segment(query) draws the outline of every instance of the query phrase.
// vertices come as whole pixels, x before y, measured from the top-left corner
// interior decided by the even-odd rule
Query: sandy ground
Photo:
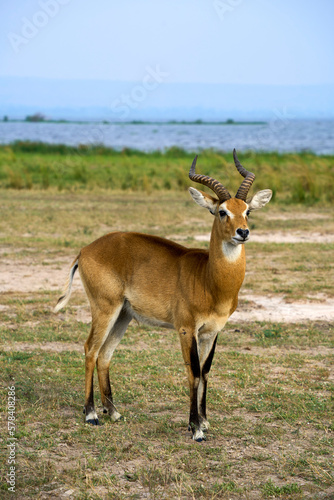
[[[289,323],[298,323],[308,321],[334,321],[334,299],[323,298],[318,302],[311,301],[295,302],[286,302],[281,296],[277,295],[269,297],[261,296],[239,294],[240,305],[233,315],[228,320],[233,322],[248,321],[267,321]],[[243,299],[248,302],[243,303]]]
[[[250,237],[250,241],[254,242],[263,243],[312,243],[316,242],[325,244],[334,242],[334,234],[330,234],[312,233],[301,231],[292,231],[287,233],[280,231],[276,231],[272,234],[264,233],[257,233],[255,234],[251,233]],[[206,233],[208,234],[197,235],[193,238],[198,241],[210,241],[210,233]]]
[[[31,261],[33,260],[28,258],[23,261],[14,261],[10,259],[0,259],[0,293],[9,292],[21,292],[25,293],[34,292],[38,292],[50,290],[62,290],[67,277],[66,272],[70,270],[71,260],[66,258],[60,263],[54,264],[44,261],[43,265]]]
[[[280,295],[266,296],[249,295],[242,291],[239,296],[240,302],[238,309],[231,317],[229,321],[235,322],[244,321],[300,322],[311,321],[334,321],[334,300],[324,297],[317,297],[318,300],[293,302],[286,302]],[[6,292],[19,292],[24,293],[57,290],[61,291],[66,280],[70,265],[70,259],[65,258],[55,264],[44,261],[44,265],[32,262],[28,257],[25,261],[14,261],[10,259],[4,259],[0,261],[0,294]],[[88,306],[78,307],[77,316],[78,321],[89,322],[90,318]],[[73,294],[77,291],[84,292],[78,275],[76,275],[73,285]]]

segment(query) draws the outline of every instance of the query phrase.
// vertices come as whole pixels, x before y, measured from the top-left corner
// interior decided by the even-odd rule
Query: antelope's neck
[[[225,260],[230,264],[237,263],[242,256],[243,252],[245,255],[244,249],[244,245],[237,245],[237,246],[227,242],[222,241],[224,242],[221,243],[221,247],[223,255],[224,260]]]
[[[209,267],[210,279],[226,296],[226,293],[235,296],[237,295],[244,279],[246,264],[246,258],[244,244],[234,245],[233,244],[222,240],[217,224],[220,222],[216,219],[213,226],[211,236],[209,254]]]

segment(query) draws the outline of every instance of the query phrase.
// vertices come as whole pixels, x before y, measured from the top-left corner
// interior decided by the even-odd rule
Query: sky
[[[0,0],[0,76],[10,76],[125,81],[141,81],[147,72],[147,67],[158,68],[166,82],[237,84],[301,85],[334,84],[333,50],[334,46],[334,2],[329,0],[225,0],[97,0],[93,2],[85,0]]]

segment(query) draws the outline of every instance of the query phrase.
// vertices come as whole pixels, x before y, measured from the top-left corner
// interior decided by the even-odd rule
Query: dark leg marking
[[[192,342],[190,357],[191,359],[191,368],[194,378],[199,378],[200,376],[200,365],[198,353],[197,342],[195,337],[193,337]]]
[[[199,381],[200,377],[200,363],[198,354],[197,341],[193,336],[190,355],[190,366],[192,374],[193,380],[193,387],[191,391],[190,398],[191,396],[190,412],[189,425],[194,435],[200,427],[199,415],[198,410],[198,403],[197,399]]]
[[[215,341],[214,339],[213,345],[209,354],[203,366],[202,373],[204,377],[207,373],[209,373],[213,359],[214,355],[218,336],[216,336]]]
[[[212,363],[215,351],[217,340],[218,335],[217,335],[214,341],[210,352],[204,364],[202,369],[203,385],[204,385],[203,390],[202,398],[200,404],[201,415],[206,419],[206,402],[207,388],[208,374],[210,370]]]

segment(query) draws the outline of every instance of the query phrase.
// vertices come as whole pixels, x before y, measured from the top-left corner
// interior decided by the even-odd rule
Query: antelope
[[[195,173],[197,155],[193,161],[189,174],[190,179],[211,189],[216,197],[194,188],[189,188],[190,195],[197,204],[207,209],[214,217],[210,241],[209,250],[188,248],[164,238],[133,232],[113,232],[101,237],[82,249],[72,264],[64,291],[55,308],[55,313],[66,305],[70,297],[72,281],[77,268],[90,303],[92,319],[90,334],[85,344],[85,421],[93,425],[100,425],[94,405],[93,374],[96,365],[104,414],[108,413],[112,421],[118,421],[121,417],[114,404],[110,383],[109,370],[111,358],[132,319],[161,327],[175,328],[179,335],[183,358],[187,372],[190,394],[189,428],[195,441],[199,442],[205,439],[205,433],[209,427],[206,411],[206,399],[208,378],[215,350],[218,335],[237,306],[239,291],[245,277],[245,243],[249,240],[250,232],[247,223],[250,212],[261,208],[270,201],[273,192],[268,189],[257,192],[249,201],[245,199],[256,176],[241,165],[234,149],[233,155],[236,168],[244,178],[234,198],[222,184],[213,178]]]

